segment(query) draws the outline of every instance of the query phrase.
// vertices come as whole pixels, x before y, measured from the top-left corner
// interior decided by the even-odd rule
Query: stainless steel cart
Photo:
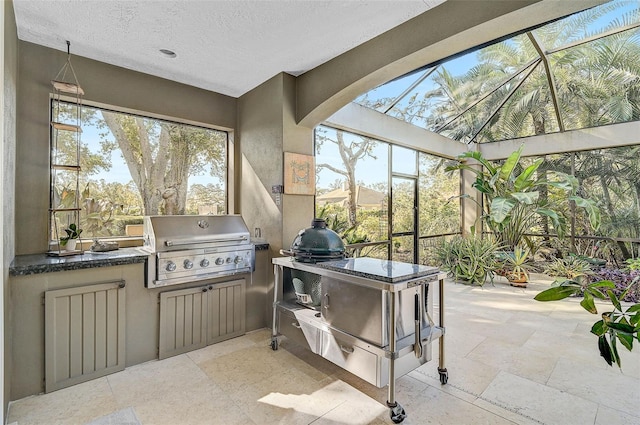
[[[431,342],[439,338],[439,367],[440,383],[446,384],[449,376],[444,361],[444,273],[433,267],[369,258],[344,259],[312,264],[294,261],[290,258],[274,258],[273,262],[275,275],[274,308],[271,349],[278,350],[278,336],[282,335],[351,372],[368,382],[379,387],[389,386],[387,404],[390,409],[390,416],[395,424],[405,420],[406,412],[395,398],[395,379],[431,360]],[[292,284],[292,272],[298,275],[302,272],[319,279],[321,290],[321,301],[319,306],[300,305]],[[439,282],[438,325],[432,320],[433,302],[433,283]]]

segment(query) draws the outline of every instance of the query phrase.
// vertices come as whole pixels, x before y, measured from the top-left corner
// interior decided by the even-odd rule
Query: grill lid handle
[[[243,236],[232,238],[223,238],[225,239],[217,238],[198,239],[190,238],[186,239],[166,240],[164,244],[168,247],[175,246],[191,245],[204,243],[215,242],[234,242],[247,241],[249,237]]]

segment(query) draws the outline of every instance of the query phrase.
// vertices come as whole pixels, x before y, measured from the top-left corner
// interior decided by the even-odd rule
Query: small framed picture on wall
[[[284,194],[307,195],[315,195],[315,163],[313,156],[286,152],[284,154]]]

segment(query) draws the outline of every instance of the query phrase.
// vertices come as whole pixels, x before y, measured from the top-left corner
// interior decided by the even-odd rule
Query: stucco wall
[[[271,192],[273,185],[283,185],[283,152],[289,152],[313,155],[313,130],[295,124],[295,113],[296,84],[294,76],[281,73],[239,98],[238,118],[238,133],[241,149],[240,210],[250,229],[261,228],[263,237],[269,242],[272,254],[276,256],[282,247],[288,248],[299,230],[309,226],[314,214],[314,196],[281,194],[277,196]]]
[[[15,236],[14,225],[15,220],[14,205],[16,130],[16,97],[18,73],[17,69],[18,53],[18,41],[12,2],[5,1],[2,8],[3,14],[2,18],[3,26],[2,64],[1,69],[3,85],[2,96],[2,129],[0,133],[2,144],[2,151],[0,155],[0,172],[2,176],[2,193],[0,197],[2,224],[2,247],[0,248],[2,260],[2,284],[3,350],[3,372],[4,378],[2,400],[2,413],[1,418],[3,423],[6,415],[7,407],[10,398],[11,360],[11,314],[10,291],[8,272],[8,267],[14,256],[14,240]]]
[[[240,164],[240,209],[247,225],[253,233],[255,228],[261,228],[263,238],[269,242],[272,252],[277,252],[282,246],[281,238],[282,220],[282,202],[278,206],[276,196],[270,192],[273,185],[281,185],[283,172],[282,163],[283,139],[282,117],[283,75],[280,74],[240,97],[238,103],[238,133],[240,152],[239,158]]]
[[[50,79],[54,78],[66,60],[66,53],[25,42],[20,42],[19,68],[20,76],[18,88],[16,167],[16,254],[41,253],[47,251],[47,241],[49,189],[49,98],[51,91]],[[209,124],[222,129],[235,129],[237,99],[182,84],[84,58],[72,56],[72,63],[85,94],[86,100],[156,115]]]
[[[295,78],[285,73],[284,77],[283,116],[283,151],[315,156],[313,130],[296,124],[296,106],[297,84]],[[283,198],[284,211],[282,235],[283,239],[283,245],[288,248],[300,229],[309,227],[315,214],[315,199],[313,195],[289,195],[285,194]]]

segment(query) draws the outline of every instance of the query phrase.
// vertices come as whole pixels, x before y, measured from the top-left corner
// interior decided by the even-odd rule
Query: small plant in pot
[[[530,253],[529,249],[516,246],[513,252],[507,252],[502,256],[503,264],[504,264],[503,269],[504,275],[509,281],[512,286],[521,287],[525,287],[529,279],[529,268],[526,262],[527,262]]]
[[[60,244],[65,247],[66,250],[70,251],[74,251],[76,248],[76,242],[83,230],[77,227],[75,223],[71,223],[68,227],[64,229],[67,235],[68,236],[60,238]]]

